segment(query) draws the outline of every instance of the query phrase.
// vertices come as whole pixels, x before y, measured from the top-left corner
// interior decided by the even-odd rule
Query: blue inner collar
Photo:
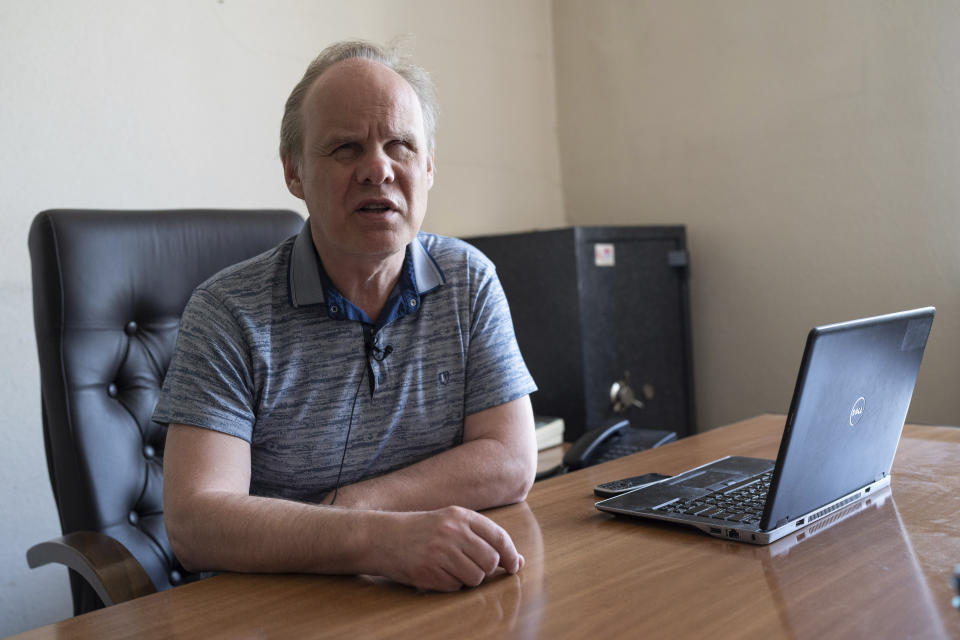
[[[308,219],[294,242],[291,252],[289,272],[289,298],[294,307],[325,303],[330,318],[358,321],[378,327],[391,323],[402,315],[415,314],[421,306],[421,297],[445,283],[444,274],[418,237],[407,246],[399,280],[377,321],[373,322],[364,311],[355,306],[338,291],[326,273],[313,242]]]

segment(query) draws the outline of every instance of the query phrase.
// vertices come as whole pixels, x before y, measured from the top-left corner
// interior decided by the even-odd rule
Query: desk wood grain
[[[907,426],[896,458],[891,489],[851,512],[838,514],[828,523],[812,526],[765,548],[711,538],[691,529],[615,518],[594,510],[593,485],[650,470],[672,474],[728,454],[774,458],[784,423],[783,416],[762,416],[601,465],[538,483],[525,502],[487,512],[510,532],[528,563],[517,576],[497,575],[482,586],[453,594],[423,593],[375,578],[298,575],[222,575],[27,632],[20,639],[79,638],[340,638],[349,637],[486,638],[785,637],[960,638],[960,612],[953,609],[948,581],[954,564],[960,561],[960,429]]]

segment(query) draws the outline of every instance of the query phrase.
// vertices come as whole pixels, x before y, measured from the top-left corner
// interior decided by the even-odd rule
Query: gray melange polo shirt
[[[507,303],[492,263],[475,248],[459,240],[423,233],[409,246],[405,264],[413,290],[401,293],[398,312],[380,329],[344,317],[343,312],[323,296],[321,267],[306,223],[303,232],[270,251],[223,270],[196,288],[182,316],[176,349],[153,419],[161,423],[182,423],[216,430],[249,441],[252,459],[251,494],[316,502],[335,487],[355,396],[356,402],[340,485],[346,485],[409,465],[462,443],[464,417],[521,397],[537,390],[518,350]]]

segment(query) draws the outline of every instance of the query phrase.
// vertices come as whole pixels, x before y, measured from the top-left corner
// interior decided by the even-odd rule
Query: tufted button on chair
[[[162,518],[162,460],[166,429],[150,419],[174,348],[180,315],[194,287],[220,269],[267,250],[301,230],[303,219],[292,211],[232,211],[224,210],[126,211],[58,210],[38,213],[28,233],[32,267],[35,328],[39,352],[44,440],[49,474],[64,536],[32,547],[26,554],[31,567],[58,561],[69,566],[75,614],[194,580],[198,577],[185,571],[171,552]]]

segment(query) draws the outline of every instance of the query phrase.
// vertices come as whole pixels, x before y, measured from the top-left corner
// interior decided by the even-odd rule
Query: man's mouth
[[[381,214],[397,210],[397,206],[390,200],[378,199],[361,202],[357,209],[358,212],[365,213]]]

